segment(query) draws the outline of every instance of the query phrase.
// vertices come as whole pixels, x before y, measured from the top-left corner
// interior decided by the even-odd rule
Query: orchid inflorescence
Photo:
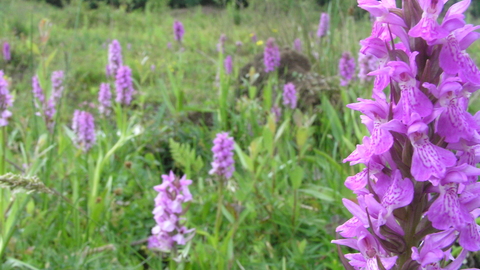
[[[329,28],[330,20],[329,14],[327,13],[321,13],[320,19],[317,32],[317,37],[321,38],[327,36]]]
[[[266,45],[264,51],[264,63],[265,69],[263,70],[267,73],[274,71],[278,67],[280,67],[281,55],[280,51],[278,47],[275,43],[275,39],[273,38],[269,38],[266,43]]]
[[[359,6],[376,17],[371,36],[361,42],[361,53],[375,56],[378,60],[378,69],[368,74],[375,77],[372,100],[358,99],[358,103],[347,105],[351,109],[363,112],[361,119],[371,133],[344,161],[353,164],[365,163],[365,168],[359,173],[346,179],[345,185],[357,195],[358,203],[343,198],[344,206],[355,216],[336,229],[343,239],[331,241],[360,251],[342,256],[346,269],[459,269],[469,251],[480,251],[480,238],[479,227],[475,220],[480,214],[480,185],[477,181],[480,171],[476,166],[480,158],[480,114],[471,115],[467,110],[470,95],[480,88],[480,72],[466,50],[480,35],[474,31],[480,27],[464,23],[464,13],[470,4],[471,0],[464,0],[454,4],[446,12],[440,24],[439,20],[445,0],[405,0],[401,8],[397,7],[394,0],[358,0]],[[458,250],[451,250],[455,244],[459,245]]]
[[[213,157],[214,160],[211,164],[212,168],[208,174],[215,174],[226,179],[231,178],[235,169],[234,164],[233,153],[235,141],[227,132],[222,132],[217,134],[213,142],[214,146],[212,147]]]
[[[339,61],[339,66],[340,84],[342,86],[348,86],[350,82],[354,79],[355,71],[355,60],[353,56],[352,56],[350,52],[344,52],[341,57]]]
[[[72,120],[72,129],[75,135],[74,141],[77,148],[81,149],[84,152],[88,152],[91,147],[95,144],[96,139],[94,117],[90,113],[83,111],[75,110]]]
[[[35,114],[43,117],[46,125],[49,131],[52,132],[55,125],[55,119],[54,119],[57,109],[57,105],[59,102],[64,90],[64,72],[61,70],[52,72],[51,77],[51,91],[50,96],[48,100],[46,99],[46,95],[42,87],[41,87],[39,79],[37,75],[32,77],[32,91],[34,98],[35,107],[40,111]]]
[[[188,229],[182,224],[184,219],[182,216],[186,211],[181,204],[192,200],[192,196],[188,187],[193,181],[187,180],[185,175],[180,179],[171,172],[162,176],[163,183],[154,187],[158,194],[155,199],[155,207],[153,211],[154,217],[156,224],[152,230],[152,234],[148,240],[148,248],[165,252],[175,251],[177,245],[184,245],[195,235],[195,229]]]

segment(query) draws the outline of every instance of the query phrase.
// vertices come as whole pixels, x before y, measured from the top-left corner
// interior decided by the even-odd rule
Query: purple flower
[[[266,45],[264,51],[264,58],[265,72],[270,73],[268,72],[274,71],[278,66],[279,68],[280,64],[281,57],[279,48],[275,45],[275,39],[273,38],[269,38],[266,43]]]
[[[369,73],[378,69],[378,59],[373,55],[366,55],[360,52],[358,55],[358,67],[359,65],[358,75],[357,75],[360,81],[360,82],[364,83],[373,79],[373,77],[366,75]]]
[[[134,92],[132,79],[131,70],[128,66],[121,66],[118,70],[116,78],[116,102],[117,102],[123,105],[127,105],[127,106],[131,103],[133,92]]]
[[[153,73],[155,71],[156,67],[153,63],[150,67],[150,69]]]
[[[297,104],[297,92],[294,84],[290,82],[284,85],[283,98],[283,105],[288,106],[292,109],[295,109]]]
[[[302,52],[302,43],[301,39],[297,38],[298,39],[295,39],[293,46],[296,51],[301,52]]]
[[[3,70],[0,70],[0,127],[8,125],[8,121],[12,114],[9,110],[7,109],[13,105],[13,99],[9,92],[8,85],[9,85],[6,79],[5,79]]]
[[[51,79],[52,83],[52,91],[49,99],[47,100],[45,96],[45,93],[41,86],[37,74],[32,79],[32,91],[35,99],[34,101],[36,108],[41,110],[35,114],[44,117],[45,124],[50,132],[53,132],[54,125],[55,123],[54,118],[56,111],[56,105],[59,98],[60,98],[63,91],[63,71],[57,71],[52,73]]]
[[[109,45],[108,60],[108,64],[106,68],[107,77],[111,77],[111,76],[115,77],[117,73],[117,71],[123,64],[122,49],[120,44],[117,40],[113,40]]]
[[[352,55],[348,52],[344,52],[341,58],[340,58],[338,67],[339,69],[339,74],[341,78],[341,81],[340,85],[343,86],[347,86],[353,78],[355,73],[355,60]]]
[[[226,132],[221,132],[223,133],[218,133],[216,137],[213,141],[214,145],[212,149],[214,161],[211,164],[212,168],[208,174],[216,174],[227,179],[231,177],[235,169],[234,166],[233,152],[234,146],[234,139]]]
[[[217,44],[217,51],[222,53],[223,54],[225,50],[225,43],[227,39],[226,35],[225,34],[221,34],[221,35]]]
[[[56,71],[52,72],[51,78],[52,86],[52,91],[51,95],[55,102],[59,102],[58,101],[61,97],[64,89],[63,82],[64,76],[64,72],[60,70],[58,71]]]
[[[351,267],[357,269],[460,269],[468,251],[480,251],[480,227],[475,221],[480,215],[480,184],[478,180],[480,169],[476,167],[480,161],[480,111],[472,116],[468,109],[470,98],[480,87],[480,71],[466,50],[480,36],[476,31],[480,26],[466,25],[464,13],[472,1],[464,0],[454,4],[444,13],[443,8],[446,1],[432,0],[419,0],[418,5],[403,0],[403,8],[398,8],[395,1],[358,0],[359,6],[370,12],[374,19],[371,36],[361,41],[361,55],[365,55],[364,59],[359,58],[361,79],[371,76],[375,78],[372,94],[372,100],[360,99],[347,107],[362,112],[361,121],[370,133],[344,161],[353,164],[363,163],[365,168],[358,173],[346,179],[345,185],[357,195],[357,203],[344,199],[344,204],[353,217],[336,229],[343,238],[332,242],[360,251],[344,255]],[[368,72],[366,57],[376,59],[378,65]],[[461,249],[457,258],[453,257],[450,248],[455,245]],[[440,24],[439,20],[440,14],[445,14]]]
[[[148,248],[165,252],[168,252],[176,248],[177,245],[184,245],[192,239],[195,233],[195,229],[187,229],[182,222],[185,219],[181,217],[185,211],[181,204],[192,200],[192,196],[188,188],[192,181],[183,176],[181,179],[177,177],[170,170],[170,174],[162,176],[163,181],[161,185],[154,186],[154,189],[158,194],[155,199],[155,207],[152,212],[156,223],[155,227],[151,229],[152,234],[148,240]]]
[[[11,60],[10,44],[8,42],[4,42],[3,45],[3,56],[5,61],[7,62]]]
[[[446,37],[449,33],[449,31],[441,26],[437,21],[439,15],[442,10],[444,5],[444,1],[432,0],[424,0],[420,1],[423,11],[422,17],[418,23],[414,27],[409,30],[408,34],[412,37],[422,37],[427,43],[431,43],[436,40],[442,38]]]
[[[100,104],[99,106],[99,110],[100,114],[109,115],[111,106],[111,98],[112,96],[110,88],[110,84],[106,83],[101,83],[98,95],[98,100]]]
[[[235,47],[239,47],[243,46],[243,42],[239,41],[236,41],[235,45],[237,46]]]
[[[321,15],[317,32],[317,36],[321,38],[327,35],[329,28],[330,18],[328,13],[321,13]]]
[[[36,98],[35,103],[37,107],[38,108],[42,108],[45,100],[45,95],[43,90],[40,85],[39,80],[37,75],[36,74],[33,78],[32,76],[32,91],[35,98]],[[38,103],[37,101],[38,99]]]
[[[224,60],[224,66],[226,74],[228,74],[228,75],[232,73],[232,58],[229,54]]]
[[[49,97],[51,98],[44,104],[43,105],[43,111],[45,123],[48,129],[52,132],[53,131],[54,123],[55,125],[54,117],[56,113],[56,103],[53,97]]]
[[[88,152],[89,149],[94,145],[96,140],[94,118],[90,113],[83,111],[75,110],[72,121],[72,129],[75,135],[74,141],[77,148],[79,148],[84,152]]]
[[[177,41],[180,43],[182,42],[185,31],[183,25],[180,21],[176,20],[175,19],[173,26],[174,37],[176,41]]]

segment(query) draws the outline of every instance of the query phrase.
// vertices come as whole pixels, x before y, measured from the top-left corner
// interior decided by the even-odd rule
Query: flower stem
[[[224,179],[225,178],[221,177],[220,178],[218,189],[218,199],[216,216],[215,225],[215,231],[214,231],[216,239],[218,240],[219,238],[219,231],[221,224],[221,208],[223,204],[223,183]]]

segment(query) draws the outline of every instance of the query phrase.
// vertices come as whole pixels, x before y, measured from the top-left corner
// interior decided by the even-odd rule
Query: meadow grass
[[[104,5],[90,11],[82,1],[74,1],[62,10],[34,1],[3,0],[0,10],[0,40],[10,42],[13,60],[0,66],[9,78],[15,99],[12,121],[3,130],[5,144],[2,153],[7,161],[1,172],[27,176],[37,176],[54,193],[14,193],[3,189],[0,199],[0,213],[7,212],[2,220],[2,239],[10,239],[3,244],[3,269],[161,269],[170,263],[167,256],[148,250],[144,241],[155,223],[152,217],[153,201],[156,194],[152,187],[161,183],[161,175],[173,170],[179,175],[186,173],[193,182],[191,189],[193,199],[186,214],[187,227],[196,229],[195,238],[182,250],[189,260],[178,269],[342,269],[335,246],[329,242],[335,238],[335,227],[350,216],[341,203],[341,198],[354,198],[343,184],[345,178],[361,169],[341,163],[368,132],[359,125],[359,114],[345,108],[346,104],[368,95],[372,85],[354,82],[348,87],[338,87],[336,98],[320,93],[321,105],[305,112],[286,110],[276,123],[268,105],[279,100],[262,101],[233,95],[239,84],[237,78],[240,68],[262,52],[267,39],[274,36],[281,47],[291,47],[295,38],[302,38],[305,53],[312,62],[312,70],[338,85],[337,64],[342,52],[349,51],[356,56],[359,48],[358,41],[370,35],[370,23],[366,15],[354,9],[355,1],[333,1],[323,8],[309,1],[252,1],[252,7],[245,10],[205,8],[197,7],[186,10],[150,9],[130,13]],[[132,68],[136,92],[133,106],[116,108],[110,117],[101,116],[91,104],[96,104],[99,84],[107,81],[105,70],[108,42],[118,39],[123,47],[124,62]],[[55,130],[49,132],[42,119],[36,116],[31,89],[31,77],[37,73],[45,91],[50,89],[50,72],[63,69],[66,74],[65,91],[57,112]],[[236,141],[235,151],[236,173],[221,195],[217,193],[218,179],[208,174],[210,169],[212,140],[220,131],[229,131]],[[71,117],[75,109],[88,110],[96,115],[97,142],[90,152],[84,154],[72,144]],[[330,34],[319,42],[314,36],[321,11],[331,13]],[[190,122],[186,116],[189,111],[214,112],[213,126]],[[173,40],[172,25],[175,19],[182,21],[187,31],[182,46]],[[224,55],[232,55],[234,60],[233,75],[220,74],[216,85],[217,70],[223,70]],[[46,18],[52,24],[47,42],[41,42],[38,23]],[[227,35],[225,54],[219,56],[215,45],[222,32]],[[266,85],[281,90],[280,82],[273,75]],[[217,233],[215,228],[217,207],[222,213]],[[251,42],[252,33],[257,35],[259,42]],[[241,41],[244,45],[238,50],[235,41]],[[218,208],[219,195],[223,198]]]

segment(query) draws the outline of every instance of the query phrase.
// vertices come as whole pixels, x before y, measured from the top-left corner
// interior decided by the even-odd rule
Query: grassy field
[[[368,132],[360,124],[359,114],[344,107],[359,97],[368,97],[372,86],[355,80],[349,87],[339,87],[338,60],[345,50],[357,56],[360,40],[371,34],[368,16],[356,8],[356,1],[337,0],[322,8],[309,1],[253,1],[250,8],[239,11],[230,6],[225,9],[202,7],[178,10],[159,8],[129,13],[103,5],[91,11],[83,1],[74,1],[62,10],[34,1],[3,0],[0,9],[0,41],[8,41],[12,49],[12,61],[0,63],[0,67],[8,78],[14,101],[10,123],[2,129],[0,175],[9,172],[26,177],[37,176],[53,193],[15,193],[2,188],[0,195],[0,248],[2,269],[162,269],[170,264],[170,269],[342,269],[335,246],[329,242],[336,238],[335,228],[351,216],[341,203],[341,198],[355,198],[343,185],[344,179],[362,168],[341,163]],[[235,94],[244,87],[238,80],[240,69],[263,50],[268,37],[274,37],[280,47],[291,47],[296,37],[302,40],[304,53],[312,64],[311,72],[323,76],[333,91],[318,91],[319,106],[300,110],[284,109],[278,122],[270,112],[272,105],[281,106],[279,91],[283,88],[282,76],[271,75],[259,89],[250,85],[246,91],[260,91],[261,97]],[[155,223],[152,213],[156,193],[153,189],[170,170],[193,181],[190,190],[193,196],[185,215],[187,228],[196,228],[196,236],[180,251],[187,261],[175,266],[169,255],[148,250],[145,241]],[[132,69],[135,90],[134,101],[130,106],[115,106],[111,116],[99,115],[97,96],[100,83],[114,81],[105,76],[109,42],[115,39],[122,45],[124,63]],[[56,70],[65,71],[64,93],[58,105],[54,128],[49,130],[41,117],[36,116],[31,83],[32,76],[37,75],[44,90],[50,92],[50,74]],[[235,140],[235,174],[222,190],[218,178],[208,173],[211,168],[213,138],[221,131],[227,131]],[[73,112],[78,109],[91,112],[95,118],[97,142],[86,154],[74,146],[71,124]],[[329,35],[320,40],[315,36],[321,11],[331,15]],[[173,20],[182,21],[186,32],[182,45],[174,41],[172,30]],[[233,74],[223,73],[223,59],[227,54],[233,57]],[[217,52],[216,46],[221,33],[227,36],[224,55]],[[213,115],[208,125],[188,116],[197,113]],[[473,97],[473,109],[480,108],[479,98]],[[475,58],[480,52],[476,43],[471,50]],[[252,35],[256,35],[258,42],[252,42]]]

